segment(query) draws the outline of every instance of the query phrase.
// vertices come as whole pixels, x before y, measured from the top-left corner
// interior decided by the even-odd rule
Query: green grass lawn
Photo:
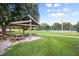
[[[39,34],[43,34],[54,35],[59,35],[72,36],[79,36],[79,33],[77,32],[56,32],[44,31],[32,31],[32,33],[35,33],[39,35]],[[22,29],[18,30],[20,29],[11,29],[16,32],[12,32],[15,34],[23,34],[23,30]],[[29,31],[25,31],[25,34],[29,33]]]
[[[32,31],[37,34],[41,34],[54,35],[59,35],[72,36],[79,36],[79,33],[75,32],[54,32],[46,31],[48,32],[40,31]]]
[[[39,36],[43,38],[42,39],[30,42],[28,42],[17,44],[13,46],[12,45],[12,49],[7,51],[5,54],[2,55],[6,55],[11,56],[9,55],[14,56],[79,56],[79,38],[69,38],[59,37],[53,36],[49,36],[41,35],[43,36]],[[60,35],[58,34],[62,35],[79,36],[79,33],[71,33],[73,32],[69,33],[59,32],[58,33],[56,32],[35,32],[37,31],[33,32],[39,34],[37,35],[41,34],[45,34],[52,35],[56,34]]]

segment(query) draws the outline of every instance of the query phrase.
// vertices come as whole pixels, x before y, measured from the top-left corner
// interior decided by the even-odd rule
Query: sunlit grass
[[[27,42],[19,44],[16,45],[11,47],[12,49],[8,51],[4,54],[2,55],[25,55],[30,56],[28,55],[33,56],[31,55],[36,56],[40,56],[38,55],[43,56],[56,56],[54,55],[58,56],[56,55],[60,56],[64,56],[68,55],[66,56],[71,55],[79,55],[79,38],[67,38],[61,37],[51,36],[39,35],[41,34],[54,35],[58,35],[73,36],[79,36],[79,33],[75,32],[56,32],[42,31],[32,31],[32,33],[35,33],[41,37],[42,39],[30,42]],[[16,34],[17,33],[18,35],[18,33],[22,34],[24,32],[21,30],[16,30],[18,29],[14,30]],[[30,31],[25,31],[25,35],[26,34]]]
[[[42,34],[55,35],[60,35],[73,36],[79,36],[79,33],[77,32],[58,32],[46,31],[37,31],[33,30],[30,32],[34,33],[38,34],[36,35]],[[11,30],[15,32],[12,33],[17,34],[23,34],[23,30],[21,29],[13,29]],[[29,31],[25,31],[25,34],[29,33]]]
[[[15,45],[16,46],[12,46],[12,49],[8,51],[4,54],[2,55],[15,55],[22,56],[20,55],[27,56],[70,56],[75,55],[73,56],[78,55],[79,57],[79,39],[77,38],[68,38],[60,37],[52,36],[54,37],[50,36],[47,36],[43,35],[39,37],[43,38],[42,39],[30,42],[27,42]],[[50,34],[52,33],[47,33]]]
[[[60,35],[73,36],[79,36],[79,33],[77,32],[57,32],[45,31],[34,31],[32,32],[37,34],[41,34],[54,35]]]

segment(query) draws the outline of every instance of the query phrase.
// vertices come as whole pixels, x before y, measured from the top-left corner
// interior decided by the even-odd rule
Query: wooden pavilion
[[[23,20],[21,21],[12,22],[11,21],[10,26],[20,26],[24,28],[25,26],[26,30],[29,29],[29,37],[31,40],[31,31],[33,27],[35,27],[39,26],[39,24],[32,16],[28,15],[27,16],[23,16],[21,19]],[[24,30],[23,33],[24,35]]]

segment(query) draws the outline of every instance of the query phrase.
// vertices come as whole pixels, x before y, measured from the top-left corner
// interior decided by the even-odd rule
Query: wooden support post
[[[19,34],[20,32],[20,25],[19,27]]]
[[[9,26],[10,31],[11,33],[11,26]]]
[[[23,29],[23,37],[25,33],[24,32],[24,26]]]
[[[31,20],[30,18],[30,23],[29,34],[29,38],[31,41],[31,33],[32,25],[31,27],[32,23],[31,25]]]

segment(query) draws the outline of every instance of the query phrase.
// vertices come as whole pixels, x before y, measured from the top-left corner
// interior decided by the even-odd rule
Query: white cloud
[[[59,7],[60,5],[61,4],[56,4],[58,3],[54,4],[54,7]]]
[[[54,12],[57,10],[52,10]]]
[[[79,16],[79,12],[73,12],[72,11],[71,16]]]
[[[48,9],[47,12],[60,12],[62,10],[52,10]]]
[[[53,13],[49,14],[49,16],[64,16],[64,14],[62,13]]]
[[[56,13],[57,16],[64,16],[64,14],[62,13]]]
[[[64,13],[65,12],[69,12],[71,10],[68,8],[63,8]]]
[[[62,10],[57,10],[57,12],[60,12]]]
[[[60,12],[62,10],[52,10],[52,12]]]
[[[50,16],[55,16],[57,15],[52,13],[50,14],[48,15]]]
[[[40,8],[39,11],[41,10]]]
[[[51,12],[53,10],[48,9],[47,12]]]
[[[48,7],[52,7],[52,4],[51,3],[47,3],[46,6]]]

